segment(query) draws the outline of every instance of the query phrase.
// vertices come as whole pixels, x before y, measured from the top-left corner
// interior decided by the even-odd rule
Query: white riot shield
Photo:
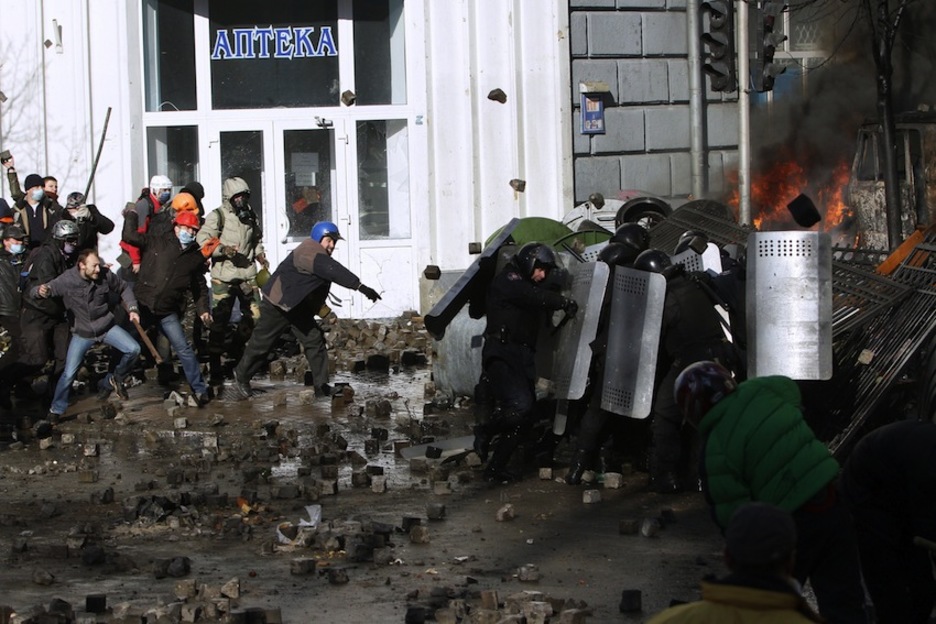
[[[831,378],[833,370],[832,345],[832,282],[830,237],[827,233],[790,231],[786,232],[753,232],[748,239],[747,274],[748,376],[784,375],[799,380],[826,380]]]
[[[571,288],[568,294],[579,306],[578,314],[564,325],[560,331],[552,369],[552,379],[554,383],[556,398],[560,399],[573,400],[581,398],[585,394],[592,357],[591,344],[596,336],[602,304],[605,294],[610,272],[608,265],[602,262],[590,262],[578,264],[571,269]]]
[[[717,274],[722,272],[721,252],[716,244],[711,242],[707,244],[706,249],[702,254],[696,253],[693,249],[688,249],[672,257],[672,263],[682,265],[687,272],[698,272],[711,271]]]
[[[624,267],[615,267],[609,323],[608,340],[601,400],[601,408],[616,414],[636,418],[645,418],[651,413],[658,352],[666,290],[666,280],[662,275]]]

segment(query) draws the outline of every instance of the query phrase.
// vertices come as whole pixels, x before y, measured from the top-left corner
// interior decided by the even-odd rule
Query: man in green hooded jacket
[[[766,502],[792,514],[797,528],[797,554],[794,575],[802,584],[808,578],[815,592],[821,614],[832,622],[866,622],[855,536],[850,515],[838,497],[836,487],[839,465],[822,442],[818,440],[803,418],[799,388],[793,380],[780,376],[754,378],[737,384],[728,370],[713,361],[694,363],[681,372],[675,384],[675,398],[688,422],[697,428],[704,442],[700,473],[704,491],[718,525],[725,531],[735,510],[748,502]]]

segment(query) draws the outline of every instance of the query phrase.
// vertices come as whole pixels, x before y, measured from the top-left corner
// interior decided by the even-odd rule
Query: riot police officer
[[[535,400],[535,349],[539,330],[547,313],[561,309],[572,317],[578,309],[574,301],[544,287],[543,282],[557,266],[556,253],[546,244],[531,242],[523,246],[492,281],[487,294],[487,322],[482,353],[482,380],[486,379],[497,406],[489,422],[479,423],[475,428],[474,450],[486,461],[493,440],[493,453],[485,469],[485,477],[489,480],[503,480],[510,477],[506,468],[512,454],[530,428]]]
[[[704,360],[715,360],[731,369],[735,368],[735,358],[712,301],[698,283],[688,278],[680,266],[673,266],[668,255],[660,250],[650,249],[640,254],[634,262],[635,269],[664,274],[667,280],[651,424],[650,489],[662,493],[676,493],[687,487],[697,489],[696,462],[691,458],[697,445],[690,428],[683,429],[683,416],[675,402],[673,392],[675,381],[680,372],[689,365]]]

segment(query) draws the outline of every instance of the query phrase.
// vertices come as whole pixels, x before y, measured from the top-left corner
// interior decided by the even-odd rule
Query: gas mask
[[[246,224],[252,223],[254,216],[249,204],[249,193],[241,193],[231,198],[231,205],[238,219],[242,222]]]

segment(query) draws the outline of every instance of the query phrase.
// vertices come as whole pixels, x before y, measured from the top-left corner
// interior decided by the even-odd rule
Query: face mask
[[[16,243],[10,246],[10,254],[17,255],[22,254],[25,250],[25,245],[22,243]]]
[[[76,251],[77,245],[72,243],[65,243],[63,247],[63,251],[66,255],[70,255],[74,253]]]
[[[195,235],[185,230],[180,230],[178,234],[178,238],[182,246],[187,246],[191,244],[195,241]]]
[[[43,189],[36,189],[38,190],[34,190],[31,194],[31,198],[35,201],[41,201],[44,197],[45,194]]]
[[[158,196],[158,200],[161,205],[165,204],[169,201],[171,193],[170,191],[162,191]]]

